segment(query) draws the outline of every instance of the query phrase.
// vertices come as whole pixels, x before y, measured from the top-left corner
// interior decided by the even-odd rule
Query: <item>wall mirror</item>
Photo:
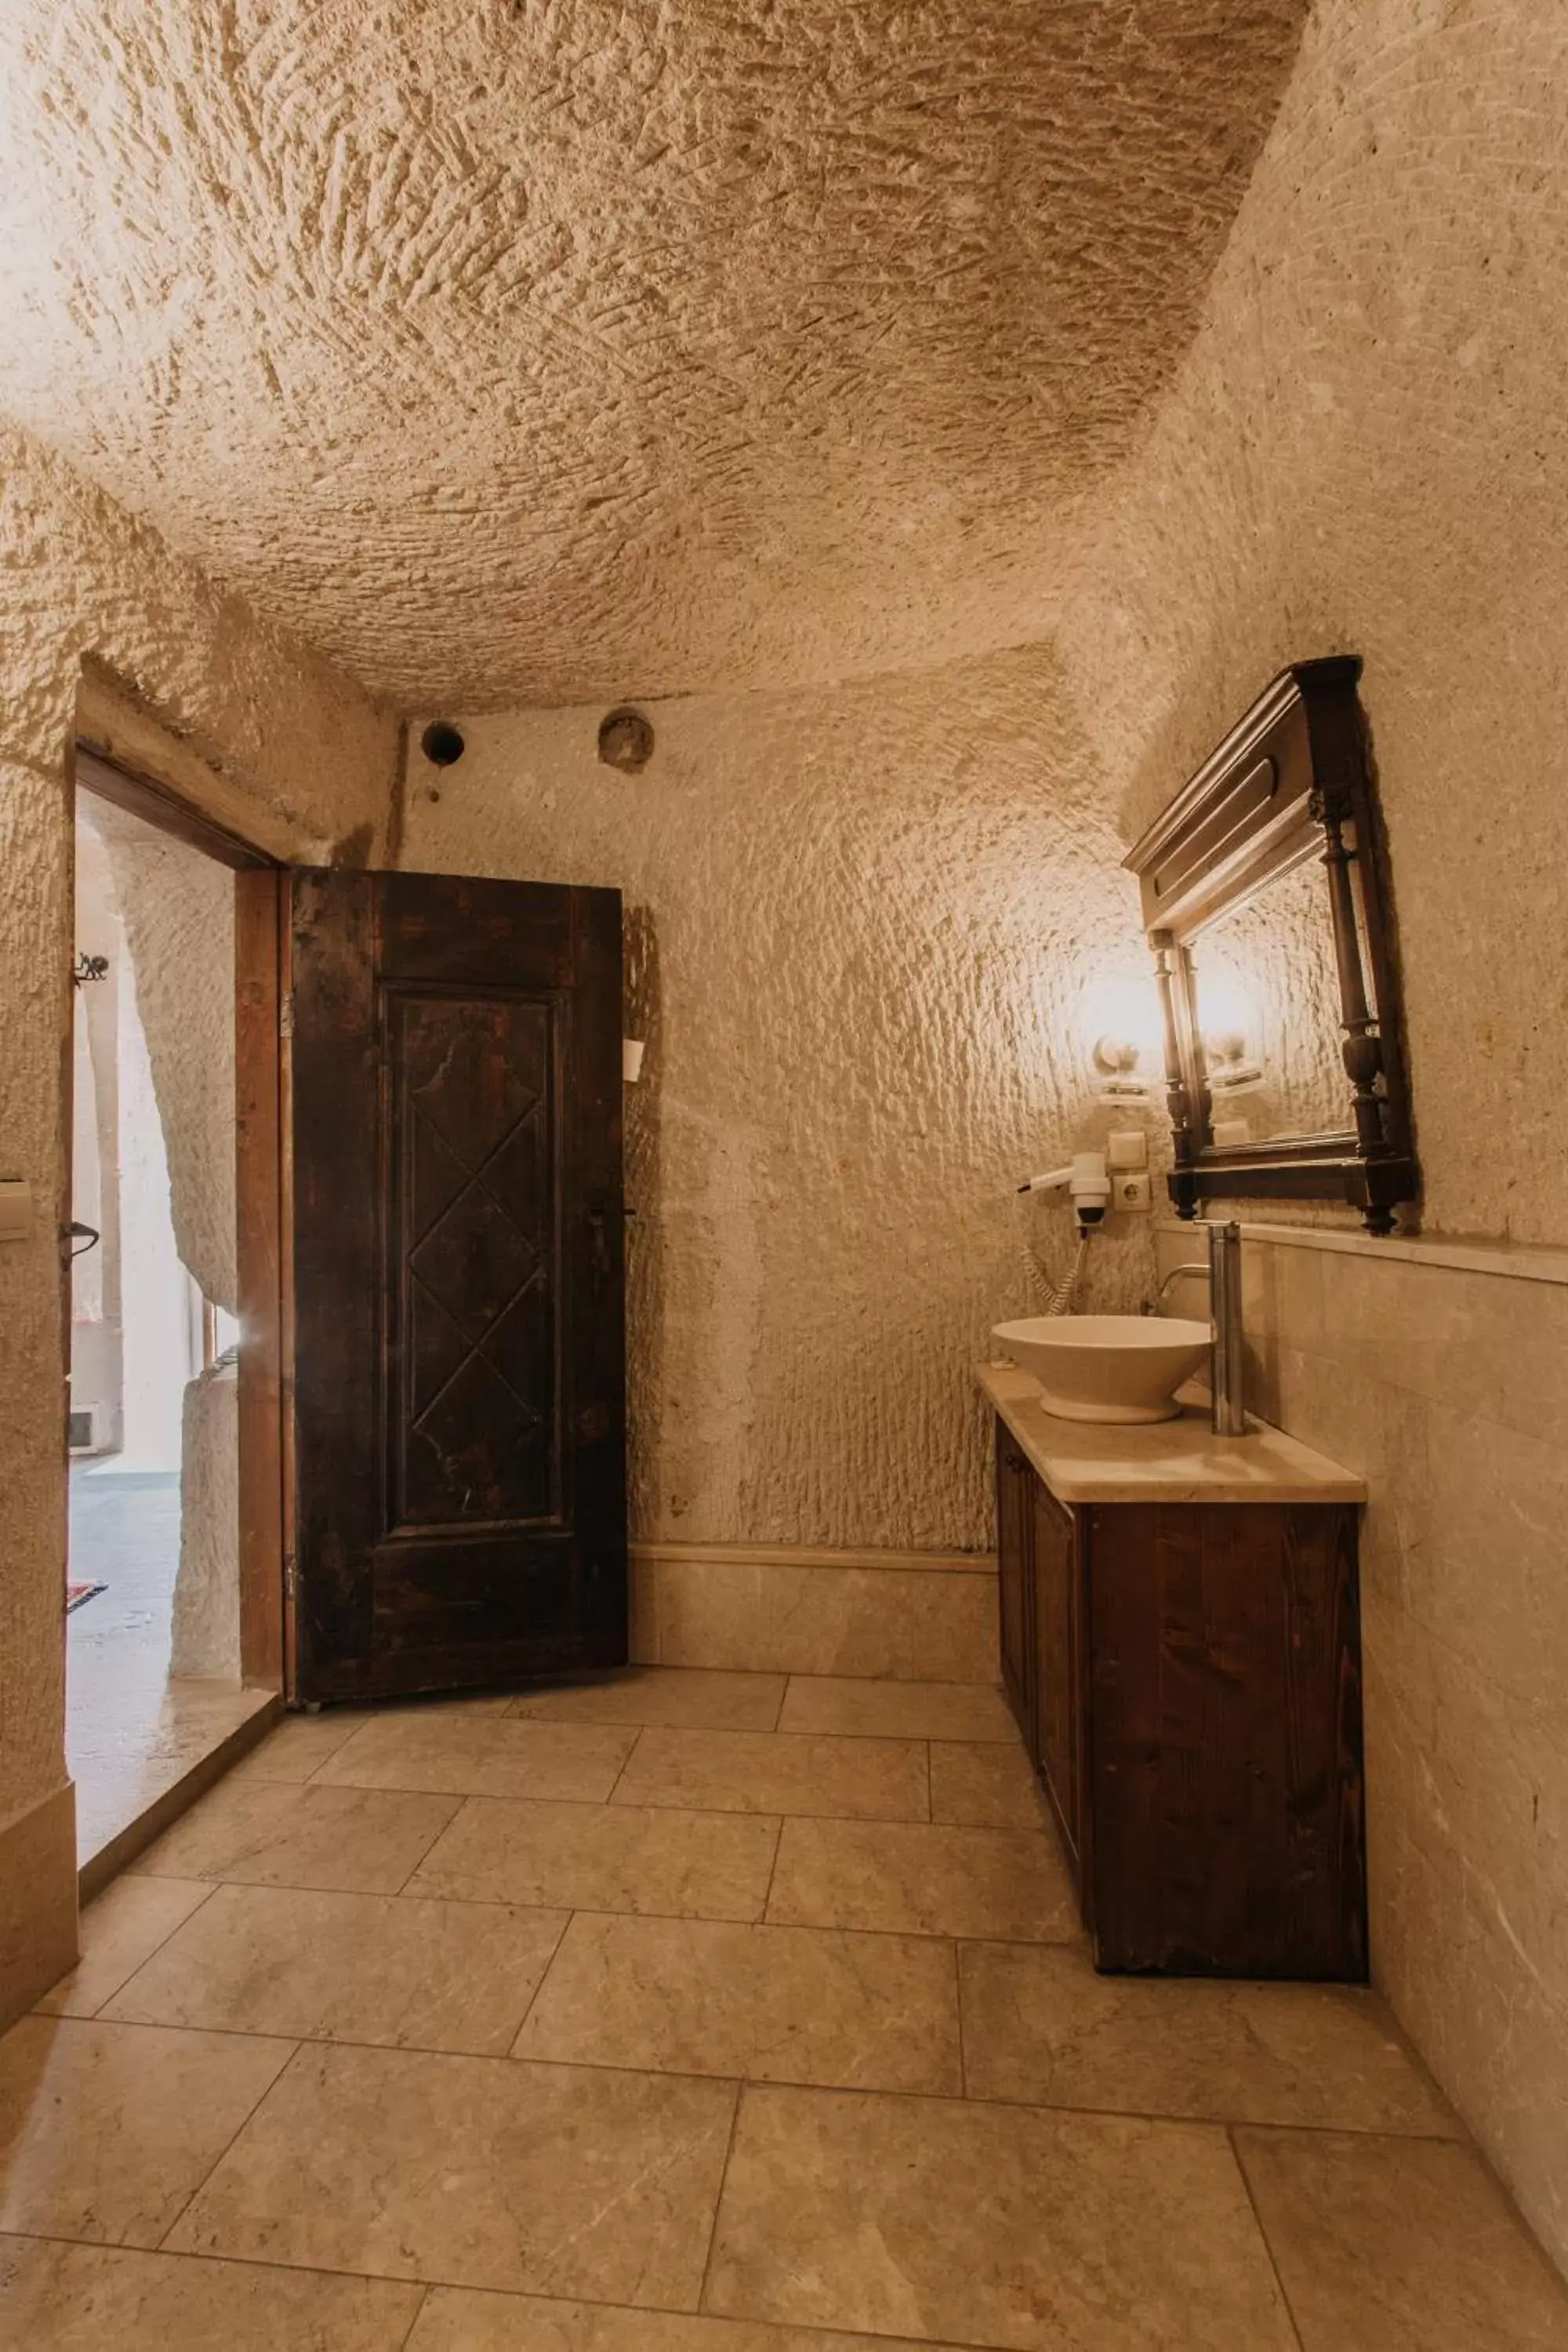
[[[1357,687],[1362,663],[1348,656],[1298,664],[1275,679],[1129,855],[1156,965],[1165,1028],[1166,1082],[1175,1144],[1169,1190],[1181,1215],[1191,1219],[1208,1198],[1342,1199],[1360,1209],[1370,1232],[1391,1233],[1394,1208],[1417,1197],[1386,868]]]

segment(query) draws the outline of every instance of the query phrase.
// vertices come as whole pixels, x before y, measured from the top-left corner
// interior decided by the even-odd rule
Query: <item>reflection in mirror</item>
[[[1339,989],[1332,922],[1321,857],[1314,856],[1269,879],[1253,897],[1226,910],[1196,935],[1191,946],[1198,1025],[1205,1051],[1212,1103],[1209,1143],[1222,1148],[1346,1131],[1349,1093],[1342,1050]]]

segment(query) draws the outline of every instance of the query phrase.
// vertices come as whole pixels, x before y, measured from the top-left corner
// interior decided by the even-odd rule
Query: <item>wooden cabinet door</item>
[[[1077,1533],[1074,1518],[1037,1479],[1034,1482],[1032,1542],[1034,1672],[1037,1758],[1074,1864],[1079,1861],[1082,1839],[1081,1704],[1081,1672]]]
[[[627,1636],[622,1263],[620,900],[614,890],[333,868],[290,876],[291,1088],[296,1691],[304,1699],[345,1699],[490,1684],[623,1664]]]
[[[1354,1507],[1229,1504],[1091,1507],[1093,1616],[1093,1806],[1097,1964],[1109,1970],[1363,1980],[1366,1971],[1359,1592]]]
[[[995,1443],[1000,1662],[1004,1687],[1031,1756],[1035,1753],[1034,1667],[1032,1629],[1031,1554],[1036,1474],[1001,1420],[996,1421]]]

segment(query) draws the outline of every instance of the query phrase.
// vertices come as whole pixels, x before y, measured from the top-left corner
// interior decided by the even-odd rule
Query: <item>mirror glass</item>
[[[1197,1021],[1204,1045],[1212,1098],[1211,1130],[1205,1142],[1223,1150],[1279,1139],[1344,1132],[1351,1122],[1351,1089],[1342,1061],[1338,979],[1328,889],[1321,856],[1316,854],[1273,878],[1245,902],[1226,909],[1191,940]]]

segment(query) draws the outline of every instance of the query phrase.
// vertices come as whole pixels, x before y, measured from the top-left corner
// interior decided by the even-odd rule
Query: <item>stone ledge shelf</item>
[[[1284,1433],[1249,1415],[1249,1435],[1240,1440],[1214,1435],[1205,1409],[1187,1407],[1178,1420],[1145,1425],[1102,1425],[1065,1421],[1047,1412],[1036,1381],[1008,1362],[989,1362],[974,1367],[975,1382],[1048,1489],[1064,1505],[1103,1503],[1359,1503],[1366,1501],[1366,1482]]]

